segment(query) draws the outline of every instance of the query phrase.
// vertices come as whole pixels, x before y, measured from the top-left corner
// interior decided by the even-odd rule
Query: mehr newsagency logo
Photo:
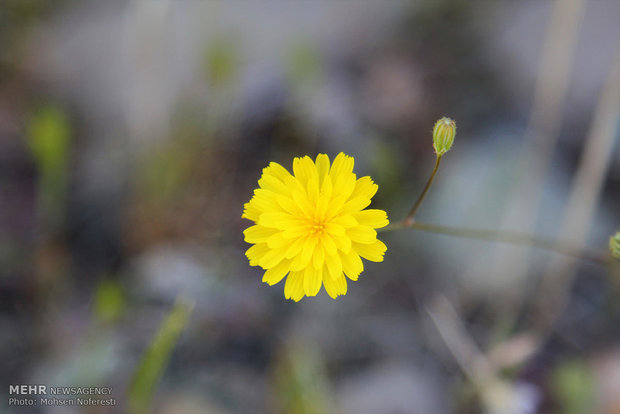
[[[15,384],[9,386],[9,393],[8,406],[15,406],[111,406],[116,405],[116,399],[111,397],[112,393],[112,387],[72,386],[51,386],[39,384]]]

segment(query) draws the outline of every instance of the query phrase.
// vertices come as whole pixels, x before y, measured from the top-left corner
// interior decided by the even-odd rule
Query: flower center
[[[311,234],[320,235],[322,235],[325,230],[325,223],[322,221],[315,219],[313,220],[312,220],[310,224],[311,228]]]

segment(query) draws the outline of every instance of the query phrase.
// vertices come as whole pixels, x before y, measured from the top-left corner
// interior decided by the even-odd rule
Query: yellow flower
[[[347,284],[345,276],[355,281],[364,268],[360,257],[380,263],[386,250],[385,244],[377,239],[377,233],[374,229],[384,227],[389,223],[385,211],[366,208],[379,187],[367,176],[357,179],[353,171],[354,159],[340,152],[331,166],[328,155],[319,154],[314,163],[308,156],[293,159],[293,176],[282,166],[272,161],[264,170],[252,199],[244,205],[243,217],[256,223],[244,231],[245,241],[254,245],[246,251],[251,266],[259,266],[266,270],[262,281],[274,286],[288,274],[284,289],[285,298],[298,301],[305,296],[315,296],[323,285],[332,299],[347,293]]]

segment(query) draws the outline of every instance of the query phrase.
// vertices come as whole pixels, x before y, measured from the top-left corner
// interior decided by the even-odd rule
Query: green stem
[[[420,222],[409,222],[405,221],[391,224],[379,231],[391,231],[400,229],[409,228],[426,232],[464,238],[538,247],[544,249],[605,265],[610,264],[609,255],[596,251],[585,249],[577,245],[562,241],[544,238],[529,234],[513,231],[506,231],[466,228],[446,226]]]
[[[438,154],[434,168],[422,192],[416,201],[413,206],[404,220],[404,224],[405,223],[409,225],[413,222],[413,218],[427,194],[432,184],[439,167],[442,156]]]

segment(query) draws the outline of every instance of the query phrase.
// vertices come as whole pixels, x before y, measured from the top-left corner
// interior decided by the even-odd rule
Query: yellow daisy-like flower
[[[262,281],[272,285],[278,283],[288,274],[284,290],[285,298],[298,301],[305,296],[315,296],[323,285],[332,299],[347,293],[347,284],[345,276],[356,281],[363,268],[361,257],[371,261],[382,262],[386,245],[378,239],[376,230],[389,224],[385,210],[366,209],[378,188],[368,176],[358,179],[353,172],[354,159],[340,152],[331,166],[328,155],[319,154],[314,163],[308,156],[293,159],[293,176],[282,166],[272,161],[264,170],[252,199],[244,205],[243,217],[256,223],[244,231],[245,241],[254,245],[245,252],[251,266],[261,266],[265,271]]]

